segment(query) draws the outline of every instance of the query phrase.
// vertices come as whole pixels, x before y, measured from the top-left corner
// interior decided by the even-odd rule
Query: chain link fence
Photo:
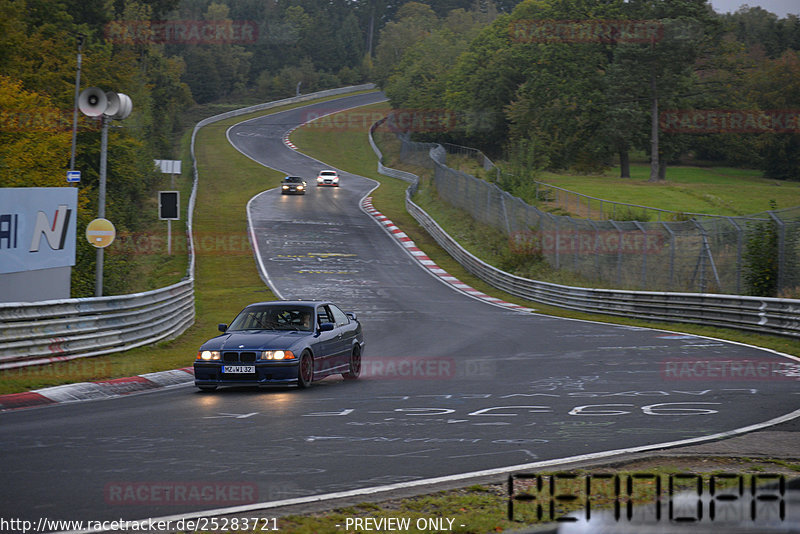
[[[401,143],[400,158],[402,162],[432,169],[434,184],[440,198],[450,204],[470,212],[475,219],[501,230],[508,236],[512,252],[523,254],[541,254],[555,268],[571,270],[598,284],[621,288],[656,291],[677,291],[795,297],[800,293],[800,207],[765,212],[746,217],[731,217],[700,214],[681,214],[686,220],[665,220],[660,212],[656,221],[614,220],[616,210],[632,206],[575,194],[565,190],[559,195],[569,212],[586,214],[587,218],[553,214],[528,204],[493,184],[447,166],[448,154],[475,157],[484,170],[499,172],[489,159],[477,150],[448,144],[416,143],[398,134]],[[550,199],[546,184],[539,183],[544,196]],[[581,196],[586,207],[581,211]]]

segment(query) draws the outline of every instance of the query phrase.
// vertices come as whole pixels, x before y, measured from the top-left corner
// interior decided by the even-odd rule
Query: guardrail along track
[[[383,121],[379,121],[371,126],[369,133],[370,143],[379,160],[378,170],[380,174],[403,179],[411,184],[406,191],[406,209],[440,245],[469,272],[493,286],[508,293],[527,300],[583,312],[598,313],[651,320],[690,323],[709,326],[716,326],[796,337],[800,337],[800,300],[763,297],[699,293],[657,292],[573,287],[527,279],[510,274],[487,264],[464,249],[435,222],[423,209],[413,202],[412,197],[417,188],[418,177],[414,174],[383,166],[382,153],[374,142],[373,133]],[[429,155],[435,162],[442,148],[432,144]]]

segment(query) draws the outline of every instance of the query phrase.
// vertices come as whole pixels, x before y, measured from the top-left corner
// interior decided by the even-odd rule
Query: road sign
[[[81,180],[81,171],[67,171],[67,182],[70,183],[79,183]]]
[[[179,208],[180,200],[179,195],[180,197],[179,191],[159,191],[159,219],[164,220],[179,220],[180,218]]]
[[[86,237],[89,243],[98,248],[104,248],[110,245],[115,239],[116,233],[114,225],[106,219],[98,218],[92,221],[87,225],[86,232]]]
[[[160,160],[156,159],[154,161],[156,168],[160,170],[161,173],[166,174],[181,174],[181,160]]]

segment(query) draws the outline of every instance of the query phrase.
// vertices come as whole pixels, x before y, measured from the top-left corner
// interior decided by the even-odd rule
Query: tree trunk
[[[373,5],[370,15],[367,36],[367,49],[366,56],[372,58],[373,54],[373,47],[374,25],[374,17],[375,19],[374,11],[374,7]]]
[[[659,181],[665,181],[666,179],[667,162],[665,158],[663,156],[659,156],[659,171],[658,175],[659,177]]]
[[[620,171],[620,178],[630,178],[630,160],[627,143],[620,143],[618,151],[619,151]]]
[[[651,165],[649,181],[654,182],[659,181],[659,134],[658,111],[658,99],[655,75],[651,75],[651,81],[650,81],[652,101],[651,108],[651,152],[650,150]]]

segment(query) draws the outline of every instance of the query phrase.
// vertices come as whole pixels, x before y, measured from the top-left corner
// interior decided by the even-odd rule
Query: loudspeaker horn
[[[101,89],[94,87],[90,87],[81,92],[80,94],[78,103],[80,111],[87,116],[94,117],[99,116],[105,112],[108,102],[106,95]]]
[[[118,93],[117,96],[119,100],[119,107],[117,111],[113,114],[113,118],[118,119],[124,119],[128,117],[132,111],[132,102],[129,96],[122,93]]]
[[[111,91],[107,91],[105,95],[107,99],[107,105],[103,113],[103,114],[107,116],[112,117],[119,111],[120,107],[120,99],[117,93]]]

